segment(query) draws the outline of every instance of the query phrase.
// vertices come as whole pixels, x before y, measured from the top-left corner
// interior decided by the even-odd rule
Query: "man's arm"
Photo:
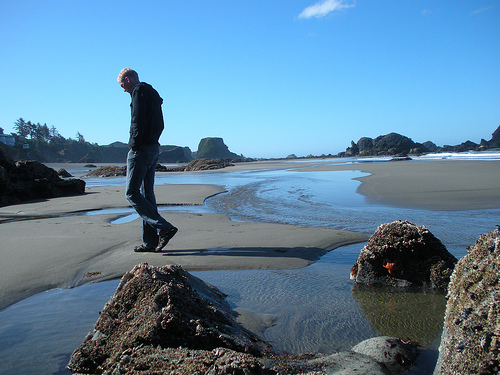
[[[140,87],[136,87],[132,92],[131,111],[131,121],[130,134],[129,147],[134,150],[142,144],[144,139],[145,125],[147,113],[147,105],[146,101],[145,94]]]

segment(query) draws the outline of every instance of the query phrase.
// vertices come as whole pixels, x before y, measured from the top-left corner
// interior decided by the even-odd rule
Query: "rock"
[[[191,150],[187,147],[175,147],[168,150],[161,151],[159,154],[159,161],[163,163],[187,163],[193,160]]]
[[[158,172],[181,172],[185,170],[185,166],[181,166],[169,167],[164,166],[159,163],[156,166],[155,171]]]
[[[436,144],[431,141],[427,141],[422,144],[422,145],[427,148],[429,152],[435,152],[439,150],[439,148]]]
[[[83,194],[85,191],[85,181],[78,179],[64,179],[60,178],[55,170],[35,161],[27,160],[23,160],[15,162],[0,148],[0,206],[3,206],[28,200],[51,198],[70,195]]]
[[[352,352],[342,352],[309,361],[305,366],[300,368],[304,371],[299,374],[310,374],[341,375],[364,374],[377,375],[390,375],[391,373],[380,363],[371,357],[360,353]]]
[[[337,155],[339,156],[364,156],[387,155],[395,155],[420,154],[428,151],[424,145],[417,143],[405,136],[395,133],[388,133],[390,134],[378,136],[378,137],[374,139],[367,137],[360,138],[357,143],[351,142],[351,147],[348,147],[345,152]]]
[[[184,169],[186,171],[191,171],[212,170],[219,169],[234,165],[221,159],[197,159],[190,162]]]
[[[479,145],[469,140],[468,140],[458,145],[454,146],[454,152],[462,152],[473,151],[478,149]]]
[[[68,178],[73,177],[72,175],[63,168],[60,168],[57,172],[58,176],[59,176],[63,178]]]
[[[457,260],[433,234],[426,228],[407,221],[396,221],[391,223],[379,226],[366,245],[361,251],[359,256],[351,271],[351,277],[358,283],[370,285],[378,284],[399,287],[423,286],[442,291],[446,291],[452,271]]]
[[[492,133],[492,137],[490,141],[488,142],[488,146],[491,148],[500,148],[500,126],[498,126],[496,130]]]
[[[384,336],[369,339],[362,342],[353,347],[352,351],[372,357],[377,361],[384,364],[393,373],[399,373],[408,369],[414,365],[417,359],[418,353],[418,344],[410,341],[404,341],[399,338]]]
[[[468,254],[457,263],[449,284],[448,299],[445,316],[443,337],[440,347],[440,354],[435,374],[498,374],[500,370],[500,287],[499,283],[500,265],[500,231],[497,229],[480,236],[476,243],[469,248]]]
[[[236,154],[229,151],[228,147],[224,143],[223,138],[210,137],[208,138],[204,138],[200,140],[196,154],[196,158],[201,159],[238,159],[241,157]]]
[[[82,175],[83,178],[94,177],[109,177],[126,176],[126,167],[120,167],[112,165],[110,166],[104,166],[91,171],[83,176]]]
[[[113,297],[104,307],[94,328],[94,332],[89,334],[71,356],[68,368],[74,373],[112,373],[117,370],[126,373],[139,373],[138,369],[156,371],[168,369],[168,373],[183,362],[190,361],[189,357],[199,357],[208,364],[204,369],[208,371],[218,357],[227,356],[226,364],[238,362],[254,369],[244,374],[261,374],[268,373],[253,356],[260,356],[271,351],[270,346],[238,324],[229,306],[221,293],[209,287],[201,281],[177,266],[152,267],[146,264],[140,264],[124,275]],[[165,350],[165,348],[182,348],[183,352]],[[208,372],[216,374],[225,372]],[[187,371],[183,373],[199,373]]]

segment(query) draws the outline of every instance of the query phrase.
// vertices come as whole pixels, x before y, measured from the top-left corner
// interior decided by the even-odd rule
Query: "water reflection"
[[[423,346],[436,348],[440,339],[446,305],[445,294],[426,291],[420,289],[410,290],[405,290],[387,287],[356,285],[352,289],[353,297],[374,329],[382,335],[404,338],[419,342]]]

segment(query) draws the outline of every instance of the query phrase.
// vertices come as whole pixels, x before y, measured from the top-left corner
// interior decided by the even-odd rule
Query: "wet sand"
[[[496,209],[500,208],[500,161],[465,160],[461,161],[451,160],[431,160],[427,161],[399,161],[375,162],[360,164],[320,166],[305,169],[303,171],[356,170],[371,174],[358,179],[362,182],[357,192],[367,197],[370,203],[402,207],[435,210],[463,210]]]
[[[2,259],[0,266],[0,309],[36,293],[55,287],[72,287],[84,283],[119,277],[138,263],[145,262],[153,265],[180,264],[188,271],[201,270],[255,269],[287,269],[304,267],[312,263],[327,251],[346,244],[367,241],[366,235],[345,231],[278,224],[232,222],[226,215],[189,213],[168,213],[166,218],[179,228],[179,232],[161,253],[133,253],[133,247],[140,244],[141,220],[136,220],[123,224],[110,224],[121,214],[81,215],[82,212],[108,208],[128,207],[122,187],[90,187],[83,196],[66,197],[9,206],[0,208],[0,252]],[[374,203],[441,210],[489,209],[500,208],[500,192],[499,161],[447,161],[407,161],[358,164],[347,164],[301,161],[291,163],[278,161],[243,163],[223,170],[197,173],[223,173],[238,170],[298,168],[302,171],[347,170],[359,170],[372,174],[359,180],[363,181],[358,191]],[[222,188],[210,185],[162,185],[156,187],[158,203],[169,205],[201,205],[206,198],[222,192]]]
[[[97,281],[120,277],[138,263],[145,262],[158,266],[169,264],[182,265],[187,271],[202,270],[248,269],[291,269],[307,266],[326,252],[341,245],[365,241],[367,236],[352,232],[321,228],[311,228],[281,224],[247,223],[232,222],[226,215],[190,213],[169,213],[164,216],[180,230],[161,253],[134,253],[132,249],[140,243],[142,221],[138,219],[124,224],[110,224],[121,214],[81,215],[82,212],[105,208],[128,207],[121,187],[89,187],[85,195],[52,199],[9,206],[0,208],[0,228],[2,261],[0,267],[0,309],[34,294],[54,287],[73,287],[86,282]],[[156,187],[157,199],[162,204],[200,205],[208,197],[223,191],[220,187],[209,185],[164,185]]]

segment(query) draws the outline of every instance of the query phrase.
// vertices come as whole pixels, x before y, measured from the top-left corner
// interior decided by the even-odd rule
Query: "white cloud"
[[[303,18],[307,19],[313,17],[320,18],[325,16],[334,11],[338,11],[343,9],[350,8],[356,6],[353,4],[345,4],[343,0],[322,0],[313,5],[306,8],[301,12],[298,18]]]
[[[493,4],[492,6],[490,6],[478,9],[472,12],[473,15],[474,13],[474,15],[482,13],[494,8]]]

